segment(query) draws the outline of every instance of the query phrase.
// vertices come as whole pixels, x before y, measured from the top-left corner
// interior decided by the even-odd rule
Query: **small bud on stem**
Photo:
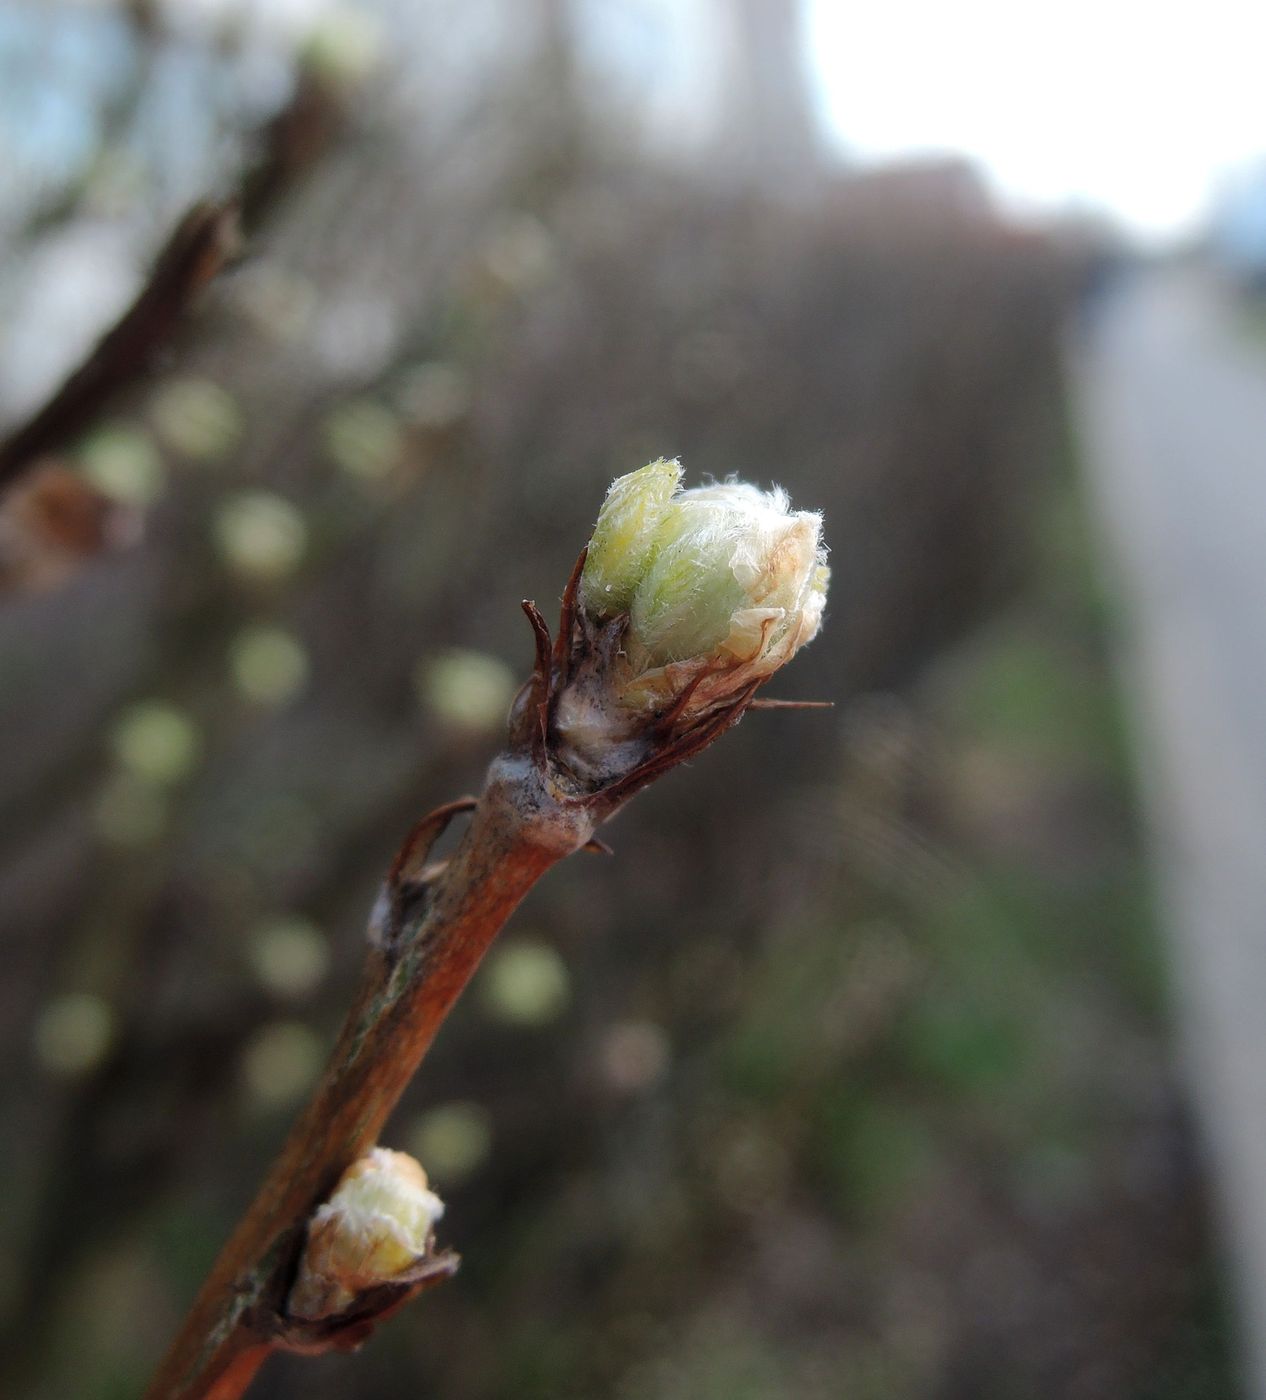
[[[688,756],[739,718],[758,688],[816,635],[821,623],[829,575],[817,512],[792,512],[784,491],[765,492],[737,481],[682,491],[680,465],[661,459],[616,480],[605,499],[579,576],[565,600],[561,634],[552,652],[537,613],[539,671],[525,699],[536,716],[543,746],[562,769],[596,790],[612,783],[621,798],[647,777]]]
[[[408,1154],[377,1147],[348,1167],[329,1201],[317,1209],[309,1225],[307,1241],[288,1305],[289,1316],[309,1322],[345,1311],[361,1293],[407,1278],[409,1271],[428,1260],[434,1247],[433,1226],[445,1209],[438,1196],[429,1190],[426,1175],[418,1162]]]

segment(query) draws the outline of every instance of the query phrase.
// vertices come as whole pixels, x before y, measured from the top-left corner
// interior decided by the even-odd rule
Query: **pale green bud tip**
[[[377,1147],[346,1170],[329,1201],[317,1210],[310,1223],[306,1246],[288,1306],[292,1316],[312,1320],[345,1310],[362,1291],[396,1280],[430,1251],[432,1227],[444,1211],[443,1203],[428,1187],[426,1175],[419,1163],[407,1154]]]
[[[591,538],[580,586],[580,601],[585,610],[595,617],[608,618],[627,611],[631,605],[635,590],[647,571],[658,548],[658,532],[669,505],[681,485],[682,470],[678,462],[661,458],[616,480],[607,493]]]

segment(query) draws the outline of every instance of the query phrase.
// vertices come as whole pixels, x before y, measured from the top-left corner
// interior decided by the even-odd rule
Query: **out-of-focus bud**
[[[443,1203],[428,1187],[427,1176],[418,1162],[408,1154],[377,1147],[346,1170],[329,1201],[318,1209],[309,1224],[308,1239],[288,1304],[289,1315],[309,1322],[343,1312],[366,1290],[397,1281],[432,1252],[434,1224],[444,1211]]]
[[[34,468],[7,491],[0,505],[0,591],[9,586],[37,590],[56,586],[87,559],[101,551],[127,547],[139,540],[142,518],[136,505],[98,487],[53,458]]]
[[[590,775],[600,778],[636,756],[618,746],[637,743],[667,715],[679,737],[693,724],[724,709],[745,705],[756,687],[788,662],[820,629],[829,576],[818,513],[791,510],[785,491],[764,491],[738,481],[681,491],[679,464],[661,460],[615,481],[600,513],[581,578],[578,598],[582,641],[554,707],[555,731]]]

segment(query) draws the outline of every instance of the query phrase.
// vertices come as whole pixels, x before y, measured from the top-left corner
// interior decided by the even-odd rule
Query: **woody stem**
[[[438,1029],[511,912],[547,869],[590,839],[594,822],[581,809],[556,801],[537,769],[525,759],[505,754],[496,762],[459,848],[386,947],[371,948],[358,992],[317,1090],[293,1128],[255,1198],[221,1252],[145,1395],[145,1400],[238,1400],[268,1352],[283,1344],[279,1328],[307,1222],[349,1165],[374,1145],[385,1122],[424,1057]]]

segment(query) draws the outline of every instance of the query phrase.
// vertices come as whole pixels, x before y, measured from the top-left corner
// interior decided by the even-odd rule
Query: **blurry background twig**
[[[0,443],[0,492],[9,486],[39,458],[62,448],[89,427],[109,405],[110,398],[149,365],[183,319],[195,297],[238,250],[237,210],[234,204],[201,203],[189,211],[164,245],[139,296],[81,364],[42,407]]]
[[[243,233],[258,229],[270,208],[325,151],[343,115],[343,95],[328,74],[312,69],[299,72],[290,98],[262,127],[250,165],[232,199],[198,201],[181,219],[157,255],[136,298],[53,394],[0,442],[0,588],[53,586],[102,548],[136,541],[141,516],[65,468],[54,455],[88,430],[112,405],[112,401],[152,370],[160,354],[172,355],[171,343],[202,290],[242,249]],[[103,145],[122,138],[110,114],[102,114]],[[56,226],[54,210],[42,207],[35,222],[39,227]],[[151,15],[137,32],[152,40],[158,31]],[[20,492],[13,486],[25,472],[33,478]],[[135,104],[137,92],[129,86],[128,112]],[[72,201],[64,211],[67,219],[75,212]]]

